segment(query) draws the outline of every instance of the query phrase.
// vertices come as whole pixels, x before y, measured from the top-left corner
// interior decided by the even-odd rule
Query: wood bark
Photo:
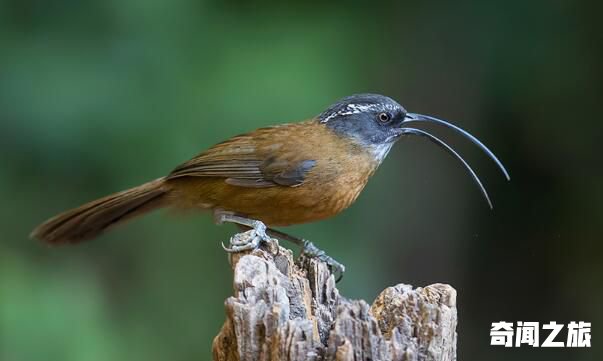
[[[332,360],[343,361],[438,360],[447,361],[456,360],[457,319],[456,302],[456,291],[449,285],[437,284],[415,289],[410,285],[400,284],[384,289],[371,306],[362,300],[350,300],[340,295],[333,277],[330,273],[327,265],[320,261],[302,256],[295,262],[291,251],[279,246],[277,241],[273,240],[250,252],[231,254],[230,259],[234,274],[234,295],[225,301],[226,321],[213,341],[212,352],[214,361],[246,360],[277,361]],[[250,236],[248,231],[235,236],[240,240]]]

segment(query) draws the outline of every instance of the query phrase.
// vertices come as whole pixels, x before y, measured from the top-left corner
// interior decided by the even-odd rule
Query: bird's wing
[[[295,146],[290,143],[291,138],[287,137],[290,131],[283,126],[278,127],[259,129],[253,133],[234,137],[209,149],[173,170],[167,178],[171,179],[185,177],[212,177],[225,178],[225,182],[235,186],[260,188],[264,187],[285,186],[295,187],[302,184],[307,174],[317,163],[312,159],[300,159],[299,152],[295,151]]]

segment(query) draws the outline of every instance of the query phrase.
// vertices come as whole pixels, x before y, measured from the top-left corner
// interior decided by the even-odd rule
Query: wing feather
[[[310,159],[299,159],[299,153],[288,137],[290,130],[287,125],[268,128],[264,128],[250,134],[234,137],[209,149],[173,170],[168,177],[168,179],[187,177],[212,177],[225,178],[226,183],[237,186],[259,188],[279,186],[298,186],[302,184],[307,174],[315,165],[317,161]],[[270,147],[262,147],[262,140],[269,140]],[[300,124],[288,125],[294,127]]]

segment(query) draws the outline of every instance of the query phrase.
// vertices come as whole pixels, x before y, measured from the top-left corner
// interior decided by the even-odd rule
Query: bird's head
[[[403,107],[391,98],[375,94],[358,94],[343,98],[331,106],[318,116],[319,121],[340,135],[351,139],[371,151],[379,163],[384,159],[393,144],[400,138],[402,125],[407,113]]]
[[[468,171],[486,199],[492,209],[492,204],[484,187],[472,168],[466,162],[455,150],[442,140],[427,131],[409,126],[413,123],[428,122],[444,126],[459,133],[483,150],[497,164],[508,181],[510,178],[508,172],[492,151],[471,134],[455,125],[446,121],[422,114],[410,113],[396,101],[386,96],[375,94],[357,94],[343,98],[330,106],[318,116],[318,121],[332,130],[339,135],[349,138],[372,153],[378,164],[384,159],[395,142],[405,135],[415,135],[425,137],[445,150],[459,160]]]

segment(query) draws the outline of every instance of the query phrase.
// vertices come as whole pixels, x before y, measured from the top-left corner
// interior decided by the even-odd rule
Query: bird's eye
[[[386,122],[390,121],[391,117],[388,113],[382,112],[383,113],[379,113],[378,117],[379,121],[383,123],[388,123]]]

